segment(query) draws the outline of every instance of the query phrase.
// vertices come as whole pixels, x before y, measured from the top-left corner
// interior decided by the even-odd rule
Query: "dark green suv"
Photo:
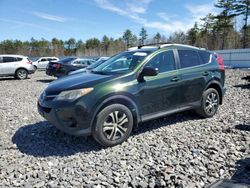
[[[217,61],[218,55],[205,50],[190,46],[175,44],[159,44],[135,47],[112,57],[104,63],[89,72],[71,75],[57,80],[51,83],[41,94],[38,103],[38,107],[39,113],[59,129],[67,133],[75,135],[92,135],[99,143],[105,146],[113,146],[121,143],[127,139],[133,129],[138,123],[185,110],[194,109],[203,117],[213,117],[222,101],[224,93],[224,83],[225,77],[223,60]]]

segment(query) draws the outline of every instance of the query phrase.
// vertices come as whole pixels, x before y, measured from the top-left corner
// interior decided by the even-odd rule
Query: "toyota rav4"
[[[112,57],[102,64],[90,71],[85,73],[70,75],[52,82],[41,94],[38,101],[38,110],[40,114],[59,129],[67,133],[80,136],[83,135],[93,135],[96,141],[105,146],[113,146],[121,143],[127,139],[131,133],[134,127],[137,127],[138,123],[186,110],[195,109],[200,116],[208,118],[212,117],[217,111],[222,102],[223,96],[225,91],[224,86],[225,74],[223,61],[218,61],[214,53],[206,50],[190,46],[177,44],[156,44],[152,45],[142,46],[132,48],[127,51],[118,54]]]

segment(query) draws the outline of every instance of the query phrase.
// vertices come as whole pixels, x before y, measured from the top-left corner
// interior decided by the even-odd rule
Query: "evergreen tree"
[[[243,31],[243,48],[247,48],[249,44],[248,43],[248,31],[250,28],[250,26],[248,24],[248,18],[250,14],[250,0],[239,0],[237,1],[236,1],[234,5],[235,5],[234,8],[237,15],[242,15],[245,17],[243,18],[244,24],[242,29]]]
[[[218,28],[218,32],[221,32],[221,36],[222,40],[221,49],[224,49],[225,45],[225,41],[227,37],[228,29],[232,28],[233,26],[232,20],[236,15],[234,11],[234,8],[235,0],[218,0],[217,4],[215,4],[215,7],[222,9],[222,11],[219,15],[215,17],[215,18],[219,19],[217,20]]]
[[[161,41],[161,35],[158,31],[157,33],[154,37],[154,41],[157,43],[160,43]]]
[[[144,45],[145,41],[146,40],[148,35],[147,32],[144,27],[142,27],[139,35],[140,36],[139,40],[139,44],[142,45]]]
[[[131,47],[132,42],[133,38],[133,34],[132,34],[131,30],[127,29],[124,33],[123,37],[122,37],[125,42],[127,47]]]

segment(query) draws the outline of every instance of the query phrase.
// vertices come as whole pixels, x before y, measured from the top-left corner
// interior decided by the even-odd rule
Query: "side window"
[[[4,62],[2,61],[2,57],[0,57],[0,63]]]
[[[22,61],[22,58],[17,58],[17,61]]]
[[[42,61],[41,62],[47,61],[48,60],[44,58],[40,60]]]
[[[192,50],[178,50],[179,56],[180,58],[180,62],[181,68],[184,68],[196,66],[201,64],[200,61],[200,60],[199,56],[197,52]]]
[[[3,63],[14,62],[17,60],[13,57],[3,57]]]
[[[209,63],[212,57],[211,58],[212,54],[206,51],[199,51],[200,56],[202,60],[203,65],[204,64]]]
[[[169,71],[177,69],[176,68],[175,61],[173,51],[165,51],[155,56],[148,62],[146,66],[150,66],[158,69],[159,74],[160,73]]]
[[[73,64],[77,65],[81,64],[81,62],[77,60],[78,61],[74,61]]]

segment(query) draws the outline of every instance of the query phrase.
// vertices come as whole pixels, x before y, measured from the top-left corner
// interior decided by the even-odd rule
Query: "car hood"
[[[49,84],[45,91],[49,95],[54,95],[60,93],[61,91],[78,89],[82,88],[93,87],[101,82],[107,81],[113,77],[113,75],[105,75],[90,73],[85,73],[81,74],[75,74],[67,76],[61,78],[56,80]]]

